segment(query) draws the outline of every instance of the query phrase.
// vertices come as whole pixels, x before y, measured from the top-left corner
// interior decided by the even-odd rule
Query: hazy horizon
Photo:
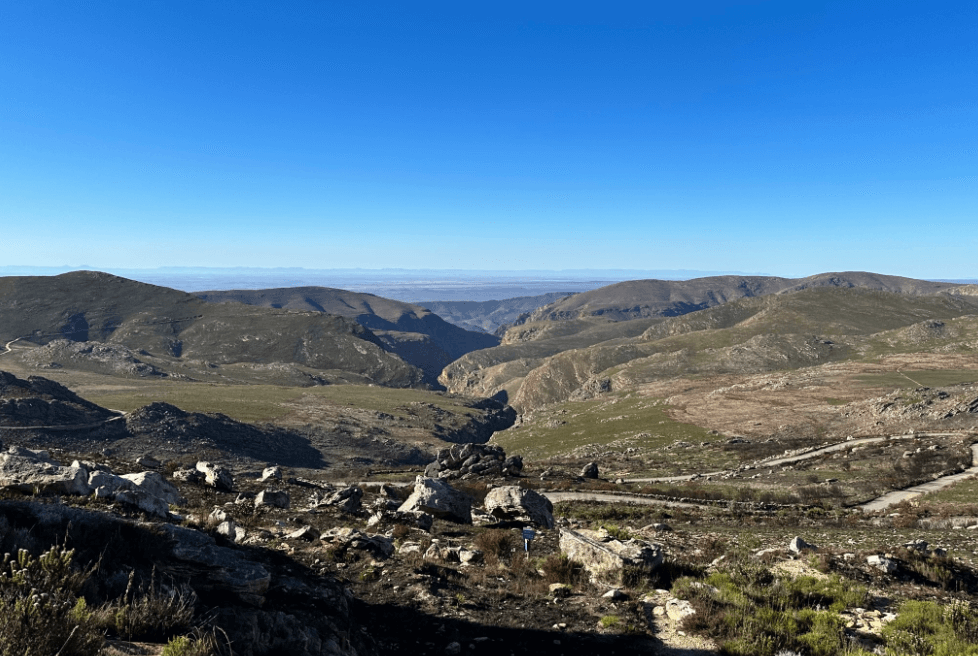
[[[445,269],[496,271],[624,270],[757,271],[795,277],[826,271],[868,271],[918,278],[970,279],[978,276],[974,227],[978,195],[978,51],[972,45],[978,4],[955,1],[927,5],[901,0],[886,3],[705,1],[697,3],[513,3],[355,4],[300,2],[284,6],[248,0],[141,2],[106,1],[97,5],[41,2],[9,4],[0,28],[0,264],[54,266],[80,261],[102,271],[163,266]]]

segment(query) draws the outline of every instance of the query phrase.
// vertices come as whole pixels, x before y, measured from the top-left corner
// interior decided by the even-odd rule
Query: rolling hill
[[[114,374],[178,376],[204,380],[278,382],[284,384],[311,384],[335,382],[358,382],[400,387],[424,385],[424,373],[392,352],[369,330],[344,317],[315,312],[254,307],[241,304],[213,304],[187,293],[142,283],[99,272],[81,271],[55,276],[0,278],[0,343],[17,340],[40,347],[18,352],[17,357],[40,369],[65,367],[64,358],[72,367]]]

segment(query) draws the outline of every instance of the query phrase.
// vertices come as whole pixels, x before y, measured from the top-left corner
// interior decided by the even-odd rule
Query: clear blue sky
[[[520,269],[608,268],[733,270],[800,276],[831,270],[866,270],[917,277],[978,278],[978,3],[972,2],[500,2],[293,2],[106,0],[83,2],[33,0],[0,4],[0,265],[88,264],[98,268],[180,265]]]

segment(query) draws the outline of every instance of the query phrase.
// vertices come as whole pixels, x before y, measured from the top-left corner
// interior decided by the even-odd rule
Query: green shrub
[[[884,626],[883,631],[887,656],[978,656],[978,611],[959,604],[943,607],[934,602],[922,601],[907,601],[901,605],[896,619]]]
[[[102,647],[103,637],[83,599],[78,597],[78,591],[88,576],[87,572],[72,571],[73,550],[55,546],[35,559],[25,550],[20,550],[15,560],[7,553],[0,569],[0,656],[95,656]]]
[[[183,636],[177,636],[171,639],[164,647],[160,656],[212,656],[216,653],[217,643],[213,635],[204,633],[195,637]]]

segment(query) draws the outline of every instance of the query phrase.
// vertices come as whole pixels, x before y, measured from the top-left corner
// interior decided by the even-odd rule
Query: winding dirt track
[[[882,510],[892,505],[927,492],[932,492],[973,476],[978,476],[978,443],[972,445],[972,467],[960,473],[942,477],[924,484],[890,492],[869,502],[855,506],[867,513]],[[805,453],[780,456],[756,462],[754,468],[786,465],[817,457],[824,454],[840,451],[849,447],[898,439],[907,439],[924,436],[937,437],[950,437],[963,436],[967,433],[950,432],[945,433],[907,434],[893,436],[858,438],[814,449]],[[691,508],[700,507],[700,504],[664,500],[637,495],[625,494],[581,492],[557,492],[539,491],[553,503],[568,501],[620,502],[647,505],[660,505]],[[737,470],[732,470],[671,477],[625,479],[625,482],[674,482],[692,480],[705,476],[723,475]]]

